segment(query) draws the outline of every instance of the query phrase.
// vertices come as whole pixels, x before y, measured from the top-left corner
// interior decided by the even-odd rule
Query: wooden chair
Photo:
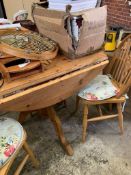
[[[13,155],[8,155],[9,156],[9,160],[6,160],[2,166],[0,166],[0,175],[4,175],[11,174],[9,173],[12,165],[19,152],[21,149],[22,148],[24,149],[26,154],[24,158],[21,162],[17,169],[16,170],[14,174],[15,175],[19,175],[23,168],[25,164],[28,159],[32,159],[31,160],[33,164],[36,168],[39,166],[39,162],[38,161],[35,157],[32,151],[26,141],[27,137],[25,129],[24,131],[21,125],[20,125],[22,129],[22,140],[19,145],[14,152],[14,153],[11,154]],[[6,147],[6,155],[11,153],[11,149],[8,151]],[[6,127],[9,128],[11,128],[11,126]],[[0,161],[2,160],[0,156]],[[8,119],[12,122],[11,120],[13,120]],[[13,127],[15,126],[13,125],[12,125]],[[0,119],[1,121],[1,117]],[[1,127],[0,129],[1,131]],[[1,137],[1,133],[0,135]],[[5,121],[5,118],[4,119]],[[4,153],[5,155],[5,152]]]
[[[99,121],[101,120],[110,119],[116,117],[118,117],[119,125],[121,133],[123,133],[123,122],[122,105],[126,100],[125,95],[124,97],[125,94],[128,90],[131,85],[131,35],[130,35],[126,37],[120,45],[118,49],[116,50],[114,55],[111,59],[111,60],[104,73],[106,74],[110,74],[110,75],[112,78],[112,83],[119,89],[119,93],[115,96],[111,98],[105,100],[95,101],[86,100],[78,96],[77,98],[76,105],[76,109],[77,111],[80,100],[82,102],[84,106],[83,117],[83,126],[82,137],[82,141],[85,142],[86,138],[86,132],[88,125],[89,122]],[[101,107],[102,104],[109,104],[111,108],[112,103],[113,104],[116,104],[117,108],[117,114],[103,115],[103,113]],[[88,107],[91,105],[96,105],[98,108],[100,115],[100,116],[93,118],[89,118],[88,113]]]

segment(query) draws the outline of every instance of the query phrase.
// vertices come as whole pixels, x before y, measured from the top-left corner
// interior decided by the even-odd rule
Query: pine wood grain
[[[98,64],[98,66],[100,62],[103,62],[105,65],[108,64],[108,58],[106,54],[103,52],[101,51],[94,54],[77,59],[73,60],[71,60],[62,55],[58,55],[57,58],[53,60],[53,62],[49,65],[45,71],[38,74],[34,75],[18,80],[16,80],[7,84],[4,85],[0,90],[0,98],[2,95],[6,95],[8,93],[12,93],[16,91],[31,87],[32,86],[40,84],[59,77],[77,70],[81,69],[85,67],[92,66],[95,64]]]
[[[108,61],[106,61],[99,64],[80,70],[74,72],[53,80],[34,87],[30,88],[26,90],[10,96],[2,99],[0,99],[0,110],[16,111],[26,111],[35,110],[51,106],[61,101],[62,101],[71,96],[76,92],[78,91],[84,86],[93,78],[103,70]]]

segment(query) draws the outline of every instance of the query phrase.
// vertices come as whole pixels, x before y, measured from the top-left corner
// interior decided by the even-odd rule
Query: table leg
[[[50,119],[53,123],[57,134],[66,152],[69,156],[72,156],[73,154],[73,149],[66,139],[63,132],[61,124],[61,122],[54,109],[52,105],[51,107],[48,107],[47,110],[48,115]]]
[[[31,113],[32,112],[27,111],[25,112],[20,112],[18,119],[18,120],[21,124],[25,122],[27,115]]]
[[[47,110],[46,109],[42,109],[38,111],[38,113],[41,119],[45,120],[49,118],[47,112]]]

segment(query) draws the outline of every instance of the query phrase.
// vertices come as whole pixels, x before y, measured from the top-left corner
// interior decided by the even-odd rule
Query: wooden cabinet
[[[14,14],[18,12],[20,10],[27,10],[29,14],[28,18],[31,19],[32,19],[31,14],[31,7],[33,2],[40,2],[40,0],[12,0],[14,1],[8,0],[3,0],[4,4],[7,17],[9,19],[13,20],[13,18]]]

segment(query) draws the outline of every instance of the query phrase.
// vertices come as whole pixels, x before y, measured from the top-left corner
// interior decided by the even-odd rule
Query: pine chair
[[[119,125],[121,133],[123,133],[123,122],[122,105],[126,100],[125,95],[131,85],[131,35],[128,35],[123,41],[120,45],[118,49],[116,50],[114,55],[111,59],[111,60],[104,73],[107,75],[110,75],[111,79],[112,80],[110,80],[114,89],[114,86],[117,90],[115,94],[111,94],[113,95],[109,98],[102,100],[101,99],[99,100],[92,95],[93,91],[93,89],[91,93],[87,93],[87,91],[86,91],[92,83],[86,87],[88,87],[88,88],[80,91],[80,92],[77,97],[76,106],[76,111],[78,108],[80,100],[81,101],[83,105],[84,109],[83,114],[83,126],[82,137],[82,141],[85,142],[86,138],[86,133],[89,121],[90,122],[99,121],[107,119],[112,119],[110,118],[118,117]],[[103,115],[103,112],[100,106],[104,104],[109,104],[111,108],[112,103],[113,104],[116,104],[117,108],[117,114]],[[100,116],[93,118],[89,118],[88,113],[88,107],[91,105],[95,105],[99,108],[98,109]],[[86,98],[85,98],[79,94],[85,93],[86,95]],[[96,80],[99,79],[99,75],[96,79]],[[87,97],[92,96],[90,97],[92,98],[87,98]],[[97,87],[96,90],[97,92]]]
[[[24,158],[16,170],[14,174],[15,175],[19,175],[24,166],[26,162],[29,158],[31,159],[34,166],[38,168],[39,164],[32,151],[29,147],[26,141],[27,137],[26,133],[22,126],[21,126],[19,122],[18,122],[13,119],[4,117],[5,118],[1,117],[3,118],[0,118],[0,175],[5,175],[10,174],[10,169],[14,161],[22,147],[25,150],[26,154]]]

